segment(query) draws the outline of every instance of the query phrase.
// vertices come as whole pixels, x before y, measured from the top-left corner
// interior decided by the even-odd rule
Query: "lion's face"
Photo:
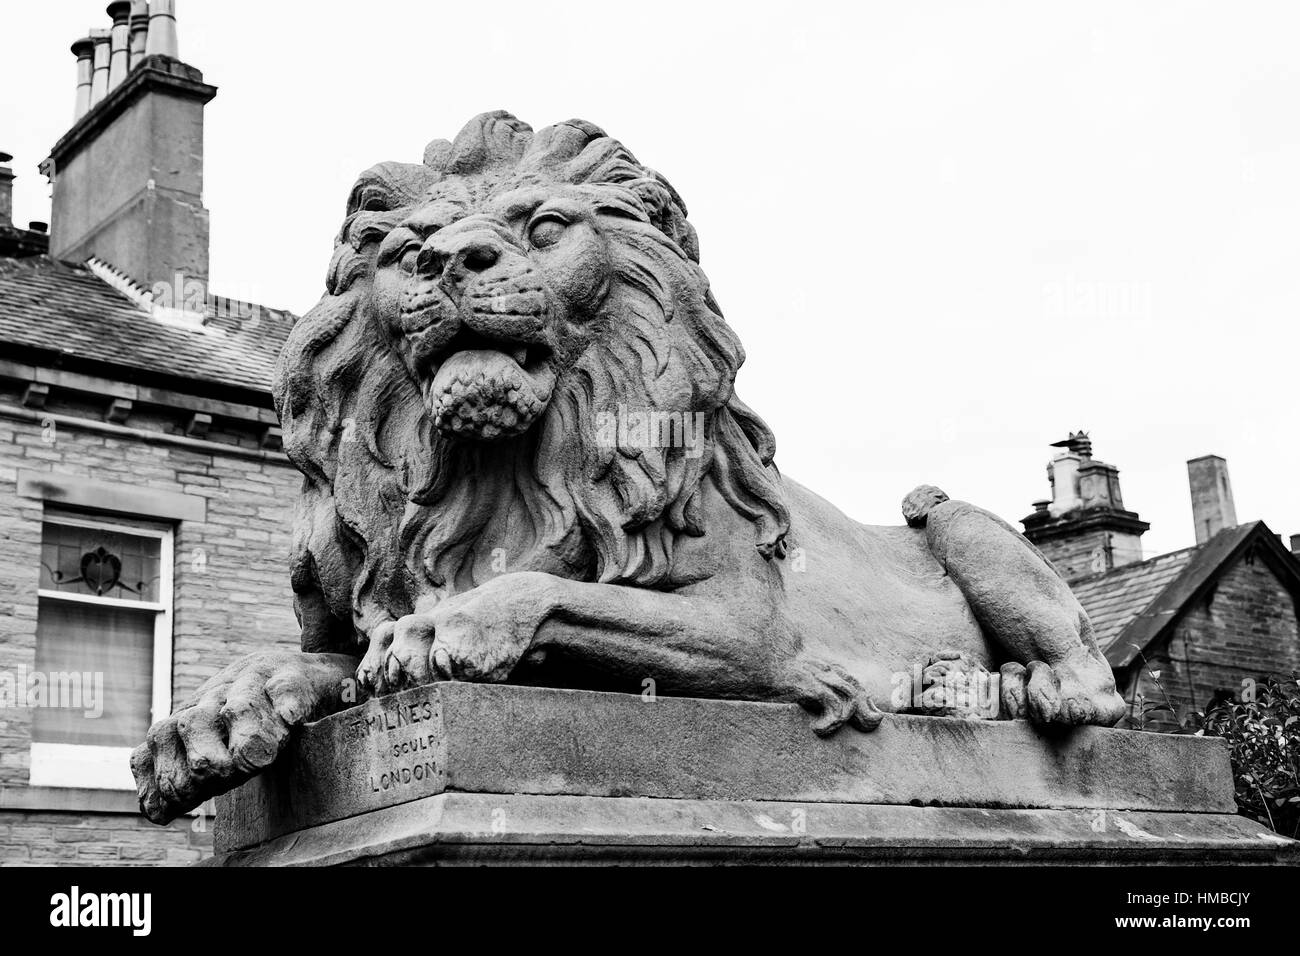
[[[294,580],[307,648],[337,647],[340,633],[367,638],[375,627],[499,575],[498,552],[507,545],[509,568],[662,589],[698,580],[692,559],[677,566],[678,542],[706,535],[705,512],[717,495],[754,527],[755,544],[764,558],[779,554],[790,523],[768,429],[733,393],[743,351],[709,290],[685,204],[669,182],[595,125],[574,119],[538,131],[500,110],[473,118],[453,140],[433,140],[420,163],[382,162],[362,173],[350,194],[321,302],[294,327],[277,367],[275,394],[289,456],[306,475],[295,540]],[[625,415],[675,415],[701,424],[693,447],[666,435],[608,426]]]
[[[432,422],[446,435],[488,441],[522,434],[544,414],[559,375],[581,352],[610,286],[610,258],[607,239],[591,198],[575,188],[551,187],[512,188],[472,205],[458,190],[446,189],[410,213],[379,245],[373,288],[375,313],[388,323],[410,369],[420,383]]]

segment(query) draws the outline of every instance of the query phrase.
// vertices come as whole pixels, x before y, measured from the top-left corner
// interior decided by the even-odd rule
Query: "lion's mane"
[[[491,573],[475,546],[488,528],[510,527],[508,570],[545,570],[579,579],[657,588],[675,586],[674,553],[680,537],[707,534],[701,506],[701,485],[708,476],[733,510],[754,524],[756,546],[765,558],[782,556],[789,522],[769,428],[734,395],[733,385],[744,351],[711,296],[683,201],[662,176],[643,166],[622,145],[583,120],[559,124],[537,132],[508,114],[496,111],[473,119],[453,142],[434,141],[420,165],[384,163],[364,173],[351,195],[321,302],[296,324],[277,365],[274,393],[288,455],[306,477],[296,516],[291,571],[305,650],[355,650],[380,623],[472,586]],[[590,345],[561,375],[543,419],[519,438],[481,444],[447,437],[431,425],[420,391],[385,324],[373,311],[370,291],[378,242],[435,188],[459,190],[472,199],[508,185],[562,183],[592,191],[613,257],[613,281]],[[667,409],[703,415],[703,453],[598,440],[599,413],[623,409]]]

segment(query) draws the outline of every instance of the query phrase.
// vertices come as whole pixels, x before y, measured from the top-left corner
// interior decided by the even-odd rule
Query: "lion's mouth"
[[[556,378],[550,347],[542,342],[509,341],[490,337],[463,326],[434,359],[435,368],[426,388],[426,403],[435,425],[446,434],[477,440],[494,440],[522,434],[536,421],[549,402]]]

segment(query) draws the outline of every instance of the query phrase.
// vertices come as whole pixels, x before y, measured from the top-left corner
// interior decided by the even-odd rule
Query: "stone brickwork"
[[[1110,570],[1114,566],[1106,561],[1107,549],[1110,532],[1103,528],[1097,528],[1089,531],[1047,540],[1037,540],[1036,545],[1068,581]]]
[[[179,820],[165,828],[159,828],[135,813],[39,812],[10,810],[0,812],[0,865],[152,866],[161,865],[186,865],[211,856],[213,820],[208,819],[199,824],[192,819]]]
[[[220,668],[245,653],[277,644],[296,647],[299,641],[287,571],[292,508],[302,478],[281,454],[257,450],[255,440],[213,430],[210,443],[173,444],[158,436],[145,441],[126,432],[112,433],[90,419],[81,427],[64,414],[54,426],[21,408],[16,395],[0,393],[0,672],[34,668],[41,527],[45,502],[19,493],[19,475],[36,472],[205,499],[206,520],[175,523],[173,701],[181,700]],[[31,714],[27,709],[0,709],[0,863],[99,862],[184,863],[210,853],[210,833],[194,832],[191,818],[161,830],[129,811],[135,797],[106,791],[103,806],[116,812],[46,812],[30,807],[33,791],[27,793]],[[181,425],[141,414],[129,423],[151,432],[180,432]]]

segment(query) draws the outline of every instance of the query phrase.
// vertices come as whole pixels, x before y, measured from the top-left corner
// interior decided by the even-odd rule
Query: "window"
[[[171,708],[172,578],[172,531],[168,526],[47,513],[42,530],[35,673],[29,679],[29,698],[34,694],[30,783],[34,786],[134,789],[128,755],[157,717],[165,716]]]

